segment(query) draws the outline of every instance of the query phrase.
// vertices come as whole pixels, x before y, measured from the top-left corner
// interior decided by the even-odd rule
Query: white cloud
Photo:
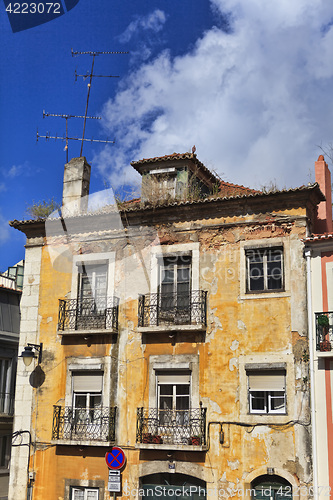
[[[209,168],[215,168],[226,180],[256,187],[275,178],[280,186],[300,185],[308,182],[308,172],[320,153],[318,145],[332,142],[332,126],[333,104],[331,93],[333,82],[333,4],[324,0],[308,0],[264,2],[260,0],[211,0],[216,10],[230,13],[231,29],[228,34],[214,26],[202,35],[190,53],[174,58],[166,50],[153,60],[142,65],[130,75],[114,98],[106,103],[103,114],[105,127],[116,137],[116,145],[107,149],[95,158],[95,162],[105,175],[110,175],[112,185],[117,186],[123,173],[128,179],[137,176],[128,164],[132,160],[189,150],[195,143],[198,157]]]
[[[19,176],[30,174],[30,170],[29,161],[28,163],[27,161],[22,164],[18,165],[12,165],[9,169],[9,170],[2,169],[2,171],[5,177],[13,179]]]
[[[129,42],[133,35],[143,30],[147,31],[151,31],[155,33],[161,31],[166,20],[166,17],[164,12],[158,9],[156,10],[146,16],[138,16],[135,20],[131,22],[123,33],[119,36],[119,40],[124,43]]]

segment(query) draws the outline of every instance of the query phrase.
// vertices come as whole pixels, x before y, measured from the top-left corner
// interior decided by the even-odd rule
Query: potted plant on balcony
[[[152,437],[151,433],[143,433],[142,436],[142,443],[151,443],[152,441]]]
[[[329,319],[327,315],[325,314],[320,314],[317,319],[317,323],[320,328],[320,336],[321,340],[319,346],[321,351],[325,352],[326,351],[331,351],[331,344],[327,337],[329,329]]]
[[[328,329],[329,323],[329,319],[327,315],[325,314],[320,314],[317,319],[317,323],[324,329]]]
[[[163,444],[163,440],[161,436],[159,435],[154,435],[150,437],[152,438],[151,443],[156,444]]]
[[[323,352],[331,351],[331,342],[328,340],[324,340],[320,342],[320,351]]]
[[[201,444],[201,436],[199,435],[194,435],[189,438],[189,444],[195,446],[200,446]]]

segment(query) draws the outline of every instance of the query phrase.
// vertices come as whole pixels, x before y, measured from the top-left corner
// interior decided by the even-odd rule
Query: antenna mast
[[[43,118],[48,117],[58,117],[66,119],[66,132],[64,136],[57,136],[59,135],[52,136],[47,131],[46,135],[40,135],[37,129],[37,143],[40,138],[60,140],[66,141],[65,151],[66,149],[66,161],[68,164],[68,141],[72,140],[81,141],[80,157],[83,153],[83,146],[84,142],[95,142],[108,144],[116,141],[110,140],[86,139],[85,137],[86,119],[93,119],[100,120],[102,117],[94,116],[87,116],[92,80],[93,77],[117,78],[120,76],[108,75],[98,75],[93,73],[95,57],[104,54],[127,54],[130,52],[108,51],[88,51],[84,52],[74,51],[71,49],[72,56],[83,55],[89,55],[93,57],[91,71],[84,75],[78,74],[75,69],[75,80],[76,82],[78,77],[83,77],[83,79],[89,78],[87,99],[86,102],[85,114],[81,115],[61,114],[47,113],[43,110]],[[69,137],[68,132],[68,120],[71,118],[80,118],[84,120],[83,129],[83,133],[81,138],[73,137]]]
[[[68,135],[68,119],[73,118],[84,118],[86,117],[81,115],[58,114],[47,113],[43,110],[43,118],[48,117],[57,117],[64,118],[66,121],[66,134],[65,136],[66,144],[65,148],[66,152],[66,163],[68,163],[68,141],[69,139],[73,140],[73,138],[69,138]],[[87,116],[86,118],[91,119],[95,119],[99,120],[102,118],[96,116],[90,117],[92,116]],[[51,138],[51,136],[42,136],[37,133],[37,142],[39,137],[40,137],[47,138],[45,139]],[[56,139],[58,137],[52,137],[54,138]],[[107,142],[112,142],[110,141],[104,141]],[[97,141],[92,141],[95,142]]]
[[[127,54],[129,52],[109,51],[74,51],[71,48],[72,57],[79,55],[89,55],[93,57],[92,62],[91,71],[85,75],[78,75],[75,70],[75,80],[77,80],[77,76],[82,77],[85,79],[89,77],[88,89],[84,119],[83,128],[81,148],[80,152],[80,156],[82,156],[85,133],[86,122],[88,109],[90,93],[91,89],[92,81],[92,77],[97,77],[118,78],[120,76],[108,75],[94,75],[93,72],[94,67],[95,57],[101,55]]]

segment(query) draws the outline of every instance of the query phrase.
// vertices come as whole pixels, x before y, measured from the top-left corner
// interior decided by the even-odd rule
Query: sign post
[[[113,447],[111,451],[106,453],[105,457],[107,465],[109,469],[117,470],[121,469],[124,465],[126,461],[125,453],[124,452],[121,448],[117,447]]]
[[[113,493],[113,500],[116,500],[116,493],[121,493],[121,474],[120,470],[124,465],[126,461],[126,457],[124,452],[121,448],[117,447],[113,447],[111,451],[107,452],[105,456],[106,463],[109,469],[108,486],[108,491]]]
[[[121,475],[120,471],[116,470],[109,470],[108,485],[108,491],[110,492],[117,493],[121,492]]]

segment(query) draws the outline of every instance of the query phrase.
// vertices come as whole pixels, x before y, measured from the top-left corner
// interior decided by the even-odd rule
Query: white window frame
[[[187,384],[175,381],[173,382],[171,379],[174,378],[176,373],[178,374],[181,373],[179,370],[173,369],[175,370],[165,370],[155,371],[156,379],[156,385],[157,393],[156,397],[157,407],[159,410],[164,409],[160,407],[160,397],[161,399],[160,389],[162,385],[172,386],[172,411],[176,410],[177,406],[177,397],[185,397],[188,395],[177,395],[176,389],[177,385],[188,385],[189,387],[188,402],[189,400],[188,408],[186,409],[190,409],[192,405],[191,404],[192,397],[191,391],[192,385],[191,381],[192,377],[192,374],[190,370],[184,370],[184,374],[189,375],[190,382]],[[163,373],[163,377],[164,376],[170,377],[170,383],[166,383],[160,384],[158,381],[158,377]],[[165,397],[171,397],[170,395]]]
[[[183,372],[185,373],[191,372],[190,394],[190,408],[199,408],[199,403],[200,399],[199,394],[199,356],[194,354],[185,354],[183,355],[153,355],[149,357],[149,408],[158,408],[158,401],[157,372],[163,372],[168,373],[185,371]]]
[[[286,373],[285,369],[280,370],[272,368],[268,370],[263,368],[259,369],[253,370],[247,369],[248,392],[249,408],[249,414],[260,414],[269,415],[274,414],[285,415],[287,412],[286,389]],[[267,389],[257,390],[250,390],[249,383],[249,377],[258,375],[259,377],[261,372],[268,376],[284,377],[284,385],[283,390],[279,390],[272,388],[271,390]],[[263,394],[264,402],[264,409],[253,409],[253,401],[255,397],[254,393],[259,393]],[[284,397],[284,406],[283,410],[276,410],[272,409],[272,401],[274,397],[279,398]],[[274,396],[273,393],[276,392],[283,393],[283,396]],[[282,370],[285,373],[282,376]]]
[[[114,294],[115,265],[115,252],[106,252],[102,253],[94,253],[90,254],[78,255],[74,256],[73,261],[72,273],[71,294],[70,299],[76,299],[78,295],[79,283],[79,268],[84,264],[88,266],[103,264],[107,264],[107,297],[112,297]]]
[[[285,415],[286,413],[286,391],[249,391],[249,408],[250,414],[268,414],[266,415],[274,414]],[[265,395],[264,398],[265,398],[264,405],[265,411],[257,409],[253,409],[252,406],[252,402],[255,398],[254,393],[257,392],[261,392]],[[284,401],[284,409],[283,411],[277,410],[273,410],[271,406],[271,402],[274,397],[277,398],[281,398],[283,397]],[[282,392],[283,396],[273,396],[272,393],[275,392]]]
[[[93,372],[103,372],[102,397],[102,404],[105,408],[110,406],[111,379],[111,358],[107,356],[106,357],[90,358],[68,358],[67,363],[66,392],[65,397],[65,406],[73,407],[73,373],[92,371]]]
[[[200,244],[196,242],[192,243],[180,244],[152,247],[151,264],[151,293],[157,293],[159,289],[159,285],[161,284],[161,262],[163,261],[163,257],[173,256],[177,256],[181,257],[182,255],[191,256],[191,283],[190,290],[200,290],[200,271],[199,260],[200,256],[199,251]]]
[[[246,240],[240,242],[240,250],[241,254],[239,272],[240,294],[240,299],[244,300],[261,299],[266,299],[278,297],[291,297],[290,286],[290,278],[291,260],[290,256],[291,252],[291,244],[290,239],[287,235],[286,237],[263,238],[256,240]],[[272,248],[283,248],[283,289],[276,290],[256,291],[249,291],[247,284],[247,264],[246,251],[254,249],[269,249]]]
[[[283,246],[277,246],[279,247],[271,246],[263,247],[257,248],[248,248],[245,250],[246,262],[246,287],[247,293],[276,293],[284,291],[284,253]],[[281,258],[278,262],[279,262],[280,271],[281,275],[281,288],[268,288],[268,253],[271,251],[280,251]],[[251,280],[253,279],[250,274],[251,269],[250,260],[251,254],[252,252],[257,253],[261,255],[263,259],[263,288],[258,290],[251,289]]]
[[[239,401],[240,417],[244,423],[251,424],[256,424],[258,421],[258,415],[260,415],[260,422],[264,424],[273,424],[275,423],[284,424],[290,420],[290,415],[294,415],[296,410],[295,387],[295,379],[294,356],[290,353],[286,354],[280,353],[265,353],[249,355],[240,355],[238,364],[239,374],[239,390],[236,396],[236,401]],[[249,390],[249,381],[248,376],[252,373],[261,371],[274,373],[274,371],[284,372],[285,390],[285,413],[276,412],[270,413],[257,412],[253,413],[250,412]],[[278,390],[276,384],[271,390]]]
[[[84,493],[83,499],[81,500],[88,500],[88,493],[91,492],[97,492],[97,495],[94,500],[99,500],[99,488],[95,488],[76,486],[72,486],[71,489],[71,493],[70,500],[75,500],[75,491],[83,491]]]

